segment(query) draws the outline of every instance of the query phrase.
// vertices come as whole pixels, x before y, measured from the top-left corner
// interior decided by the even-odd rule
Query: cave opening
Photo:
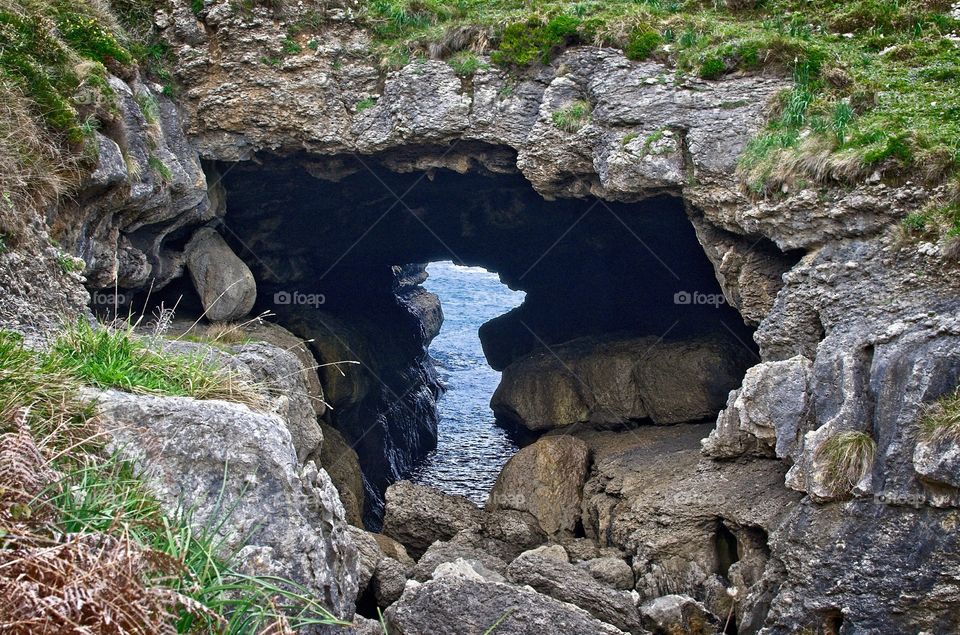
[[[438,401],[437,447],[413,467],[409,479],[454,494],[462,495],[482,506],[502,467],[527,439],[497,424],[488,403],[500,380],[501,374],[488,365],[477,332],[483,323],[521,305],[524,293],[511,290],[501,283],[497,275],[477,267],[464,267],[445,260],[427,266],[428,278],[423,286],[439,298],[444,318],[440,331],[430,344],[428,351],[445,392]]]
[[[488,147],[453,156],[424,147],[388,156],[258,156],[247,162],[206,166],[226,212],[214,226],[253,273],[258,290],[254,314],[270,310],[275,321],[309,342],[319,364],[351,360],[359,364],[318,369],[329,408],[324,417],[358,453],[366,492],[364,521],[375,530],[381,523],[386,486],[410,475],[437,445],[437,401],[443,389],[427,349],[441,329],[444,313],[427,280],[427,264],[449,262],[493,272],[510,290],[526,293],[520,305],[484,322],[479,331],[483,354],[491,370],[510,373],[535,356],[558,360],[573,391],[597,401],[570,416],[595,424],[675,423],[713,418],[756,357],[751,329],[725,298],[680,197],[669,192],[637,202],[614,202],[595,198],[546,200],[515,170],[516,156],[502,157]],[[501,424],[536,433],[545,428],[524,410],[524,402],[550,402],[551,375],[537,372],[548,384],[536,386],[511,378],[520,395],[501,393],[494,408]],[[585,349],[619,359],[661,358],[655,367],[640,369],[617,366],[608,374],[585,380],[578,375],[598,360],[564,361]],[[683,376],[693,371],[704,398],[692,406]],[[636,387],[620,385],[616,373],[629,374],[650,396],[623,395]],[[692,354],[707,338],[713,357]],[[609,403],[608,396],[633,402],[626,407]]]

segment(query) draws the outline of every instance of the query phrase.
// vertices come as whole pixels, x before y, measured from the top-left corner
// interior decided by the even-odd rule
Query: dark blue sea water
[[[429,278],[423,286],[439,296],[444,315],[443,329],[428,349],[447,391],[439,401],[439,424],[438,447],[416,467],[411,477],[413,481],[435,487],[448,493],[464,495],[481,506],[504,464],[518,449],[503,429],[495,425],[489,401],[500,379],[500,373],[490,368],[483,355],[478,335],[480,325],[520,304],[526,294],[513,291],[501,284],[497,275],[480,268],[458,266],[448,262],[431,263],[428,268]]]

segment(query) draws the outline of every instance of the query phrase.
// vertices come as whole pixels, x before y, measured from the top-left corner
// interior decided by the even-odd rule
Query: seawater
[[[479,505],[484,503],[502,467],[518,448],[505,431],[496,425],[489,401],[500,380],[500,373],[489,367],[483,354],[478,335],[479,325],[521,304],[525,294],[511,290],[500,283],[498,276],[481,268],[458,266],[446,261],[428,265],[429,278],[423,285],[439,297],[444,313],[444,322],[440,333],[431,344],[429,352],[446,391],[439,401],[438,447],[414,468],[410,480],[437,488],[447,493],[463,495]]]

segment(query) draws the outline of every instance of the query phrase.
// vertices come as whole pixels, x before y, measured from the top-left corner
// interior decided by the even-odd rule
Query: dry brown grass
[[[849,494],[859,482],[872,470],[876,452],[876,443],[870,435],[857,431],[846,431],[835,434],[828,439],[817,449],[816,459],[824,465],[826,478],[825,483],[836,495]]]
[[[0,230],[9,246],[14,246],[27,233],[33,210],[58,198],[78,179],[77,157],[60,144],[56,136],[40,124],[31,111],[30,103],[19,87],[0,76]]]

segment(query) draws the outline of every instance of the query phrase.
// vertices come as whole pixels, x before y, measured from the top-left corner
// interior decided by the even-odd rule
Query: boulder
[[[601,557],[580,562],[579,566],[588,572],[599,582],[614,589],[625,590],[633,590],[634,582],[633,570],[624,559],[613,557]]]
[[[187,258],[186,260],[191,279],[203,305],[206,318],[215,322],[236,320],[249,314],[256,300],[256,282],[249,268],[232,250],[220,234],[211,228],[206,227],[195,232],[186,248]]]
[[[485,567],[481,562],[474,560],[467,560],[458,558],[453,561],[440,564],[435,570],[432,576],[433,579],[438,579],[449,576],[457,578],[479,581],[505,583],[506,579],[502,575]]]
[[[382,624],[379,620],[370,619],[359,615],[355,615],[352,621],[352,627],[347,632],[353,635],[385,635]]]
[[[238,552],[239,569],[249,574],[281,576],[299,583],[321,598],[334,614],[345,619],[352,618],[357,591],[357,552],[347,528],[342,505],[326,473],[311,462],[301,466],[288,428],[279,416],[250,410],[247,406],[217,400],[201,401],[189,398],[136,395],[110,390],[95,394],[98,419],[117,450],[134,464],[151,490],[169,510],[191,509],[191,522],[198,528],[219,527],[224,555]]]
[[[583,485],[586,478],[589,462],[589,449],[583,441],[569,436],[545,437],[522,449],[507,462],[490,493],[486,507],[488,511],[507,509],[529,512],[538,522],[542,530],[549,536],[573,536],[580,518]]]
[[[723,626],[717,617],[709,612],[703,604],[688,596],[682,595],[667,595],[647,601],[640,608],[643,624],[656,635],[715,635]]]
[[[387,557],[383,557],[379,561],[372,580],[374,593],[378,606],[382,608],[387,607],[399,599],[403,592],[407,581],[409,569],[394,559]]]
[[[500,583],[487,582],[456,575],[447,575],[423,584],[410,583],[400,599],[385,612],[387,631],[393,635],[457,635],[494,632],[498,635],[542,635],[546,633],[567,633],[579,635],[622,635],[622,631],[611,625],[601,622],[582,609],[535,592]]]
[[[490,402],[497,417],[532,430],[545,430],[579,423],[614,424],[648,419],[657,424],[688,422],[715,416],[723,408],[728,392],[739,385],[744,372],[751,362],[752,353],[740,343],[728,337],[713,336],[681,341],[667,341],[655,337],[623,338],[586,337],[532,353],[510,364],[503,372],[501,382]]]
[[[412,575],[414,563],[400,545],[383,536],[369,532],[354,526],[349,526],[348,531],[358,550],[358,595],[362,595],[370,588],[379,607],[385,608],[395,601],[401,594],[408,578]],[[388,550],[399,557],[395,558],[383,552],[381,544],[388,545]]]
[[[382,533],[400,542],[416,557],[422,555],[430,545],[439,540],[448,540],[465,528],[479,525],[483,512],[465,497],[446,494],[432,488],[415,484],[409,481],[401,481],[390,486],[386,493],[386,511]]]
[[[528,585],[537,591],[562,601],[581,607],[603,622],[609,623],[627,632],[641,632],[640,616],[632,593],[613,589],[599,582],[587,571],[551,555],[547,549],[524,552],[509,565],[507,576],[515,584]]]
[[[486,570],[495,572],[502,575],[506,572],[507,562],[485,550],[465,545],[452,541],[437,541],[429,547],[425,553],[419,559],[413,572],[413,579],[424,582],[432,578],[437,568],[444,564],[460,560],[478,564]]]

